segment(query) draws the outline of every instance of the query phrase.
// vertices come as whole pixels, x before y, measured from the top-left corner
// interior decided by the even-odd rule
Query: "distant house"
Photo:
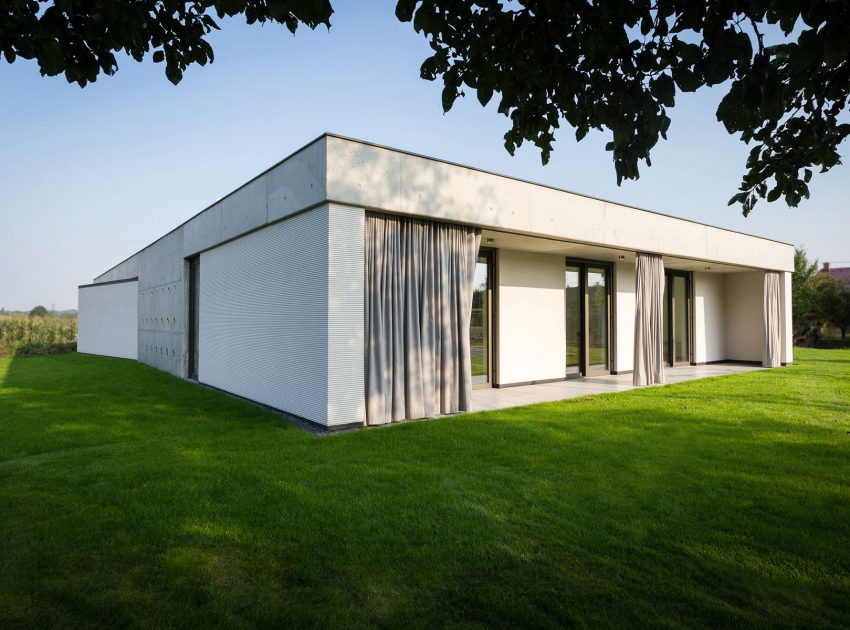
[[[847,284],[850,285],[850,266],[846,267],[833,267],[830,262],[824,262],[823,266],[819,273],[831,275],[834,278]]]

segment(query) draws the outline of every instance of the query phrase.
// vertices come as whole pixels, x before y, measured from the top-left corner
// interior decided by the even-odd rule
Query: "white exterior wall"
[[[635,307],[635,266],[631,263],[615,263],[614,268],[614,295],[615,325],[614,338],[615,348],[613,369],[617,372],[627,372],[633,370],[634,346]]]
[[[78,352],[123,358],[136,359],[138,347],[138,281],[126,281],[94,286],[83,286],[78,289]]]
[[[764,271],[751,272],[726,274],[726,306],[725,317],[726,339],[726,358],[731,360],[762,361],[764,349],[764,313],[763,309]]]
[[[498,250],[497,257],[498,338],[496,350],[498,371],[497,382],[501,385],[565,378],[565,260],[563,256],[506,250]]]
[[[726,311],[726,275],[718,273],[694,272],[693,279],[693,361],[699,363],[727,360],[727,353],[726,330],[727,326]]]
[[[363,210],[326,205],[257,231],[203,253],[200,266],[199,381],[327,426],[362,422],[365,416],[363,378]]]

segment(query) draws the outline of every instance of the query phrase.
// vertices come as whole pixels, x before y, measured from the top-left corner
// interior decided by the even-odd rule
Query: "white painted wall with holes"
[[[139,361],[178,376],[186,376],[184,371],[186,346],[183,333],[185,329],[184,312],[184,261],[182,254],[183,232],[176,229],[139,254]]]
[[[139,357],[141,361],[158,368],[173,372],[177,369],[182,349],[182,282],[172,282],[140,291],[139,296]]]

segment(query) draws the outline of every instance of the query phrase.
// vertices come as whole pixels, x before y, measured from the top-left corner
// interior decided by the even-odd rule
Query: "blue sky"
[[[643,168],[641,180],[617,187],[610,155],[604,151],[606,136],[598,132],[577,144],[570,128],[561,129],[551,163],[542,167],[538,151],[528,145],[511,158],[501,144],[509,121],[496,112],[496,100],[482,109],[472,94],[444,116],[440,103],[441,84],[420,80],[418,68],[430,51],[424,39],[394,17],[394,3],[337,3],[331,31],[302,29],[293,37],[282,26],[247,26],[237,20],[226,21],[211,38],[217,58],[211,66],[190,68],[180,86],[171,86],[159,64],[123,61],[118,73],[82,89],[61,77],[41,78],[33,62],[0,63],[0,307],[26,310],[39,303],[59,309],[76,308],[77,288],[326,130],[703,222],[806,246],[812,256],[831,261],[850,261],[850,166],[845,164],[813,179],[812,198],[797,208],[761,202],[749,219],[725,204],[737,188],[748,149],[715,121],[714,112],[722,93],[716,90],[678,96],[668,140],[655,148],[652,168]]]

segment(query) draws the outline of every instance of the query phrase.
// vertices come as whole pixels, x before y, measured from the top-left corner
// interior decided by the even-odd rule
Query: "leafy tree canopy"
[[[31,310],[29,314],[30,317],[47,317],[49,314],[48,310],[43,305],[38,305]]]
[[[814,286],[814,310],[820,322],[834,326],[840,330],[842,339],[846,338],[847,331],[850,326],[850,286],[825,272],[816,278]]]
[[[550,158],[555,131],[563,120],[573,128],[579,141],[592,129],[609,130],[617,180],[639,178],[639,162],[650,164],[650,151],[671,126],[668,111],[674,106],[676,94],[730,82],[716,114],[727,130],[752,146],[739,191],[729,203],[741,203],[746,216],[760,197],[776,201],[782,195],[791,207],[807,196],[813,166],[825,171],[841,162],[836,148],[850,132],[850,125],[838,123],[838,115],[847,109],[850,86],[850,3],[839,0],[718,0],[612,0],[604,2],[581,0],[521,0],[507,4],[498,0],[400,0],[396,14],[428,38],[434,54],[423,63],[420,74],[427,79],[443,78],[443,107],[447,112],[468,87],[484,105],[498,92],[499,111],[510,118],[512,126],[505,136],[505,146],[511,154],[525,141],[533,142],[541,151],[544,163]],[[765,25],[772,25],[785,36],[783,42],[768,47],[764,40]]]
[[[850,125],[839,121],[847,109],[850,90],[850,4],[844,0],[607,0],[603,2],[582,0],[398,0],[395,14],[427,38],[434,53],[421,66],[422,78],[443,81],[442,105],[446,112],[469,88],[484,106],[498,94],[498,110],[512,121],[504,142],[510,154],[527,141],[539,147],[544,163],[549,160],[558,127],[566,121],[580,142],[592,129],[607,131],[618,183],[639,177],[639,163],[651,164],[650,153],[660,138],[666,138],[677,93],[723,84],[726,92],[715,114],[727,131],[751,146],[739,191],[730,199],[748,214],[759,199],[783,199],[793,207],[807,197],[814,168],[824,172],[841,162],[837,147],[850,133]],[[213,50],[204,37],[217,26],[215,19],[244,13],[248,23],[270,21],[286,25],[293,33],[301,22],[312,28],[330,24],[332,9],[329,0],[134,0],[126,3],[113,0],[0,0],[0,50],[10,63],[18,56],[37,60],[43,74],[61,74],[81,85],[117,70],[116,52],[122,51],[139,61],[151,50],[154,62],[165,62],[168,79],[177,84],[188,65],[213,61]],[[782,35],[776,43],[765,41],[766,28]]]
[[[248,24],[270,22],[283,23],[293,34],[301,22],[313,29],[322,23],[329,27],[332,10],[329,0],[55,0],[0,0],[0,50],[10,64],[18,57],[37,60],[42,76],[64,74],[68,81],[78,83],[81,87],[96,80],[101,73],[111,75],[119,69],[115,53],[123,52],[140,62],[151,50],[153,62],[165,62],[165,74],[172,83],[177,84],[188,66],[194,63],[203,65],[214,60],[213,49],[204,37],[218,27],[216,19],[243,14]]]

